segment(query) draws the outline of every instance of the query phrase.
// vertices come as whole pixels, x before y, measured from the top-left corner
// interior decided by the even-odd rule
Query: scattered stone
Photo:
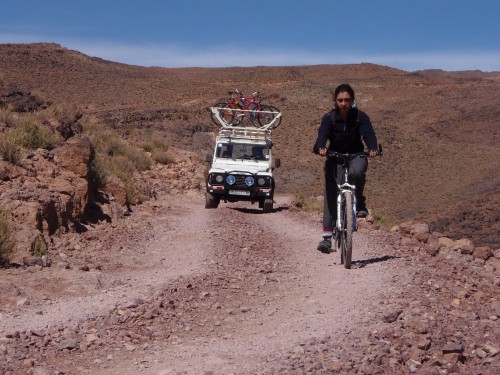
[[[23,264],[28,267],[35,266],[43,266],[43,262],[41,257],[37,256],[26,256],[24,257],[23,258]]]
[[[396,321],[403,311],[402,309],[396,309],[385,313],[383,316],[382,320],[386,323],[391,323],[395,321]]]
[[[417,343],[417,347],[422,350],[428,350],[431,346],[431,341],[429,339],[425,339],[423,340],[422,340]]]
[[[481,259],[486,261],[494,255],[492,250],[488,247],[486,246],[482,246],[484,247],[479,247],[475,248],[472,254],[475,258]]]
[[[23,298],[19,300],[18,300],[16,304],[19,307],[23,306],[28,305],[30,304],[27,298]]]
[[[463,254],[472,254],[473,250],[474,250],[474,246],[471,240],[469,239],[464,238],[456,241],[454,243],[452,247],[452,250],[459,251]]]
[[[500,352],[500,347],[497,345],[490,342],[487,342],[483,347],[483,349],[487,352],[490,357],[493,357],[499,354]]]
[[[58,349],[61,350],[67,349],[70,350],[74,349],[78,347],[78,343],[77,339],[73,338],[66,338],[68,339],[63,339],[58,345]]]
[[[442,352],[443,354],[456,353],[463,353],[464,349],[464,348],[463,344],[459,343],[455,343],[453,342],[447,344],[442,348]]]

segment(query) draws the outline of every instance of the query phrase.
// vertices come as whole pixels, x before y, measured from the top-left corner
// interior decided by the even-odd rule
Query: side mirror
[[[279,158],[275,160],[275,168],[279,168],[281,165],[281,161]]]
[[[206,157],[205,161],[209,163],[211,163],[213,160],[213,155],[211,154],[207,154]]]

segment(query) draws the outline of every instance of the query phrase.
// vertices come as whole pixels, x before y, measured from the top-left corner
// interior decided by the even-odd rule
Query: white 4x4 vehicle
[[[273,165],[271,130],[245,127],[222,126],[216,138],[214,153],[209,159],[211,164],[206,183],[206,196],[205,209],[217,208],[221,201],[227,202],[248,201],[253,203],[257,202],[264,212],[270,212],[273,208],[273,201],[275,182],[273,176],[273,169],[281,164],[278,158]]]

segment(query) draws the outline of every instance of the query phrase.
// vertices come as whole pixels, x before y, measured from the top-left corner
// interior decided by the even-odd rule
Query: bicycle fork
[[[343,183],[343,184],[339,186],[340,193],[337,198],[337,219],[336,221],[337,233],[341,232],[344,226],[344,222],[343,224],[344,217],[342,213],[342,203],[343,197],[345,192],[350,192],[351,197],[352,201],[352,216],[353,220],[352,225],[353,226],[352,230],[355,231],[357,230],[356,215],[356,204],[357,202],[355,194],[355,186],[347,183]]]

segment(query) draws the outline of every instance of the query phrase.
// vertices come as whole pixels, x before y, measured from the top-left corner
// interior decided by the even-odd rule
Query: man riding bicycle
[[[369,157],[375,157],[378,153],[378,144],[375,132],[367,114],[356,108],[354,91],[349,84],[341,84],[333,91],[334,109],[323,116],[318,132],[318,136],[313,151],[320,155],[325,157],[330,149],[339,153],[347,153],[352,154],[362,152],[364,148],[363,142],[367,145]],[[332,248],[332,237],[334,230],[337,213],[337,200],[338,190],[337,183],[342,174],[342,167],[335,158],[326,158],[324,172],[325,180],[323,222],[323,239],[318,245],[318,250],[325,252],[330,252]],[[363,194],[366,180],[366,172],[369,164],[365,155],[356,156],[351,162],[349,169],[349,176],[356,186],[356,216],[365,217],[369,214],[366,205],[366,199]],[[328,140],[328,149],[326,146]]]

